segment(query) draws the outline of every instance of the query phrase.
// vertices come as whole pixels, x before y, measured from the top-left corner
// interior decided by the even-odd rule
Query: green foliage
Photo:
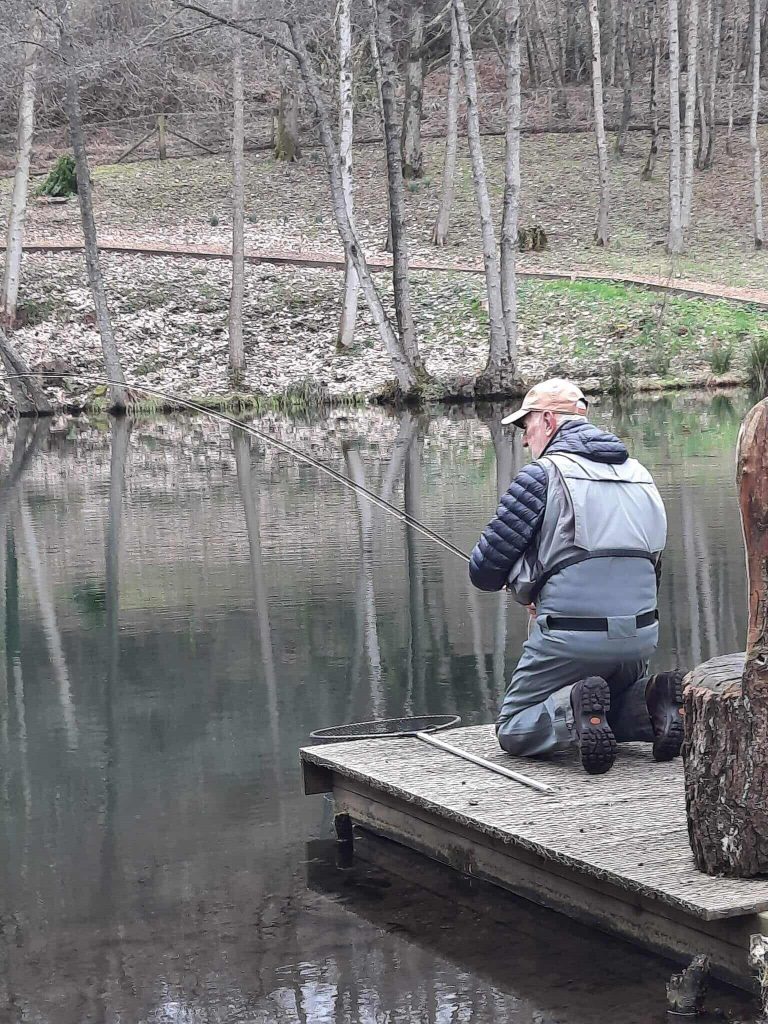
[[[75,163],[74,158],[68,154],[64,154],[59,158],[43,183],[36,189],[35,194],[51,197],[68,197],[78,192]]]
[[[747,367],[750,385],[761,395],[768,395],[768,331],[762,330],[752,340],[747,356]]]
[[[610,375],[609,392],[614,395],[622,395],[631,393],[634,388],[632,378],[635,371],[635,366],[634,362],[630,356],[625,355],[613,361],[610,368]]]
[[[733,356],[733,342],[723,343],[718,337],[713,341],[708,358],[709,364],[712,370],[715,375],[722,375],[726,373],[730,370]]]

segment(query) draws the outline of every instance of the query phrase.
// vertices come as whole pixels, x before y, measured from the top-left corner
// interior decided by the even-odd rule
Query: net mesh
[[[462,719],[454,714],[429,716],[397,718],[347,724],[314,731],[309,736],[316,743],[326,743],[377,737],[413,735],[418,732],[436,732],[459,725]]]

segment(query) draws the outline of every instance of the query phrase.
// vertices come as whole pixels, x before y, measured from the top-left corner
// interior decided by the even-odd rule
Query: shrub
[[[733,355],[733,344],[730,342],[724,344],[717,338],[712,344],[708,358],[709,364],[712,371],[715,375],[721,375],[727,373],[731,367]]]
[[[56,162],[49,174],[44,181],[36,190],[36,195],[44,195],[49,197],[64,198],[78,193],[75,163],[74,158],[68,154],[63,154]]]
[[[761,331],[752,339],[747,359],[747,367],[750,385],[762,395],[768,394],[768,331]]]
[[[615,359],[611,365],[610,370],[610,377],[608,390],[611,394],[618,395],[631,393],[634,389],[634,384],[632,378],[635,368],[633,360],[628,356]]]
[[[209,226],[215,227],[219,225],[219,217],[214,214],[209,217]]]

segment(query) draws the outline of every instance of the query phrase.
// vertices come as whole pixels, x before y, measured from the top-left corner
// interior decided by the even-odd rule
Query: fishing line
[[[207,415],[240,429],[278,448],[300,461],[324,473],[344,486],[360,494],[372,503],[466,562],[470,559],[469,555],[403,510],[319,460],[254,426],[243,422],[231,415],[217,410],[212,410],[197,402],[181,398],[171,393],[149,386],[111,380],[107,378],[73,373],[30,373],[4,374],[7,380],[34,377],[74,378],[85,383],[120,387],[160,398],[186,409]]]

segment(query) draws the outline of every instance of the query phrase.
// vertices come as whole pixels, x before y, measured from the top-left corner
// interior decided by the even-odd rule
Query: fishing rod
[[[207,415],[244,431],[268,443],[289,454],[297,460],[311,466],[367,499],[405,524],[460,558],[466,563],[470,556],[403,510],[377,495],[367,488],[310,455],[251,425],[244,423],[228,413],[209,409],[194,400],[183,399],[173,394],[154,387],[114,381],[108,378],[72,373],[47,372],[36,374],[30,373],[5,374],[5,380],[22,379],[35,376],[46,378],[73,377],[85,383],[121,387],[164,399],[186,409]],[[422,740],[447,752],[543,793],[554,793],[555,789],[537,780],[533,779],[430,736],[425,731],[410,733]]]
[[[4,379],[9,380],[33,377],[74,378],[85,383],[120,387],[163,399],[185,409],[204,414],[231,425],[274,446],[292,456],[297,460],[313,467],[349,489],[358,493],[378,507],[391,514],[401,522],[430,539],[465,562],[469,561],[469,555],[409,514],[355,481],[303,451],[250,424],[244,423],[228,413],[211,409],[193,400],[184,399],[170,392],[150,386],[112,380],[108,378],[74,373],[47,372],[39,373],[25,373],[5,374]]]

